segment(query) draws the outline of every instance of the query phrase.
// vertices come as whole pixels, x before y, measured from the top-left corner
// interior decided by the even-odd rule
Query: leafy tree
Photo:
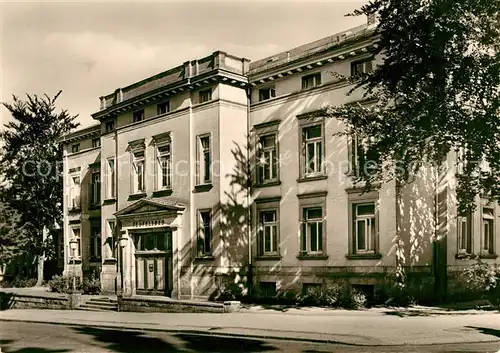
[[[22,253],[27,243],[23,227],[18,223],[21,219],[20,215],[13,209],[3,202],[0,202],[0,266],[7,263],[14,258]]]
[[[10,112],[13,119],[5,125],[5,130],[0,132],[5,144],[0,163],[5,180],[1,192],[2,199],[18,212],[21,218],[19,222],[23,227],[29,240],[27,246],[27,251],[38,258],[38,276],[37,285],[41,285],[43,278],[43,265],[45,257],[54,245],[48,241],[48,234],[60,224],[62,219],[62,204],[63,186],[61,170],[63,154],[61,145],[58,140],[62,136],[78,126],[74,121],[77,116],[72,116],[65,110],[56,113],[55,103],[61,92],[51,98],[45,94],[43,97],[27,95],[27,100],[22,100],[13,95],[13,103],[2,103]]]
[[[349,15],[365,15],[374,16],[379,20],[374,34],[378,37],[378,46],[374,54],[383,57],[382,62],[370,73],[351,78],[356,84],[352,90],[363,90],[366,100],[374,99],[371,104],[334,107],[326,107],[320,114],[339,119],[347,126],[345,134],[354,135],[366,140],[366,154],[371,161],[368,173],[361,174],[358,181],[364,181],[369,189],[375,182],[396,180],[396,197],[400,197],[401,186],[410,182],[421,168],[429,165],[440,166],[449,152],[464,150],[464,171],[458,178],[458,195],[460,211],[474,209],[474,196],[481,194],[500,201],[500,54],[498,49],[500,44],[500,0],[374,0]],[[489,170],[481,170],[479,160],[488,162]],[[399,232],[396,236],[396,243],[400,241]]]

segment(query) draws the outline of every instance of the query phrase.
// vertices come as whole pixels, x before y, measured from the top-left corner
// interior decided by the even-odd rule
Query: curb
[[[240,333],[228,333],[212,331],[208,328],[204,330],[189,329],[159,328],[152,328],[132,327],[120,325],[109,325],[93,323],[73,323],[30,320],[10,319],[0,318],[0,322],[18,322],[40,324],[46,324],[79,327],[89,327],[131,331],[132,330],[147,332],[155,332],[178,333],[205,336],[241,338],[256,339],[283,340],[291,341],[315,343],[330,344],[358,347],[374,347],[427,346],[436,346],[456,344],[458,342],[448,342],[420,344],[409,343],[401,344],[373,344],[351,343],[332,339],[310,338],[291,336],[281,336],[263,335]],[[483,341],[473,341],[459,342],[459,344],[469,344],[492,343],[500,342],[500,338]],[[256,330],[252,328],[238,328],[242,330]],[[290,331],[284,331],[282,332],[290,333]],[[292,332],[296,334],[299,332]]]

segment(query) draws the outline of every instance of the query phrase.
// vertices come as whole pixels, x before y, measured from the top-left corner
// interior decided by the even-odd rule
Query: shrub
[[[2,281],[2,287],[7,288],[22,288],[33,287],[36,285],[37,279],[35,278],[26,278],[16,277],[10,280],[6,280]]]
[[[54,275],[52,279],[48,281],[48,283],[47,284],[51,292],[62,293],[69,293],[72,291],[73,281],[73,277],[68,277],[64,276]],[[76,290],[81,290],[81,286],[80,279],[79,277],[76,277]]]
[[[365,307],[367,300],[365,294],[358,290],[353,288],[350,284],[345,283],[343,284],[328,284],[315,288],[311,288],[308,292],[298,296],[297,301],[298,305],[307,306],[337,307],[341,307],[347,309],[356,309]]]
[[[84,276],[82,287],[83,292],[89,294],[99,294],[101,290],[101,285],[100,278],[93,273],[89,275],[85,277]]]
[[[473,292],[487,292],[493,289],[495,289],[498,283],[500,275],[500,271],[496,268],[482,261],[478,258],[476,263],[466,268],[463,272],[463,274],[466,280],[467,288],[468,289]]]

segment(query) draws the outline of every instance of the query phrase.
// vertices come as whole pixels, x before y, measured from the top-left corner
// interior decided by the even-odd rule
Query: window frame
[[[346,256],[347,260],[368,259],[366,260],[375,259],[379,259],[383,256],[380,253],[380,201],[379,192],[375,190],[363,193],[363,188],[351,188],[346,190],[348,198],[348,238],[348,252]],[[355,234],[356,227],[354,209],[355,205],[371,204],[372,202],[375,207],[375,236],[373,240],[373,250],[367,251],[357,251],[357,234]]]
[[[351,72],[350,70],[351,77],[355,77],[373,72],[374,68],[374,60],[373,56],[368,58],[361,59],[359,60],[355,60],[351,62]],[[362,65],[363,69],[362,68],[362,72],[357,72],[357,69],[358,65]],[[370,63],[369,67],[371,68],[368,72],[367,70],[367,63]]]
[[[492,256],[496,255],[495,249],[496,243],[496,209],[495,204],[492,205],[487,203],[486,201],[481,201],[481,227],[480,236],[481,234],[480,243],[480,254],[484,256]],[[485,225],[488,224],[490,234],[486,242]],[[486,209],[491,210],[491,215],[485,212]],[[488,248],[484,247],[488,243]]]
[[[110,200],[112,200],[116,199],[116,159],[114,156],[106,159],[106,167],[107,171],[106,174],[106,198]],[[111,161],[112,163],[114,165],[111,165]]]
[[[69,197],[70,205],[68,205],[68,209],[73,210],[77,210],[81,209],[81,175],[78,173],[72,173],[69,175],[70,179],[70,188]],[[78,183],[75,182],[75,179],[78,179]]]
[[[92,170],[91,173],[91,177],[89,186],[90,190],[89,197],[89,206],[99,206],[100,204],[101,199],[100,195],[101,175],[100,170]],[[97,176],[97,180],[95,180],[95,176]]]
[[[166,114],[170,112],[170,100],[166,100],[168,101],[161,102],[157,104],[157,115],[161,115]],[[166,110],[162,111],[163,109],[160,108],[165,107],[165,109]]]
[[[142,194],[146,192],[146,148],[145,144],[144,139],[140,140],[129,142],[129,146],[131,154],[130,169],[131,179],[131,192],[133,195]],[[141,175],[142,183],[142,188],[139,188],[139,179],[140,181],[138,170],[139,165],[142,165],[142,171]]]
[[[213,158],[212,137],[211,133],[199,134],[196,139],[197,143],[197,185],[208,185],[212,184],[213,180]],[[207,169],[205,158],[205,152],[208,150],[209,156],[209,166],[208,177],[206,173]],[[208,148],[204,148],[202,142],[204,138],[208,138]]]
[[[214,241],[213,236],[214,235],[213,228],[213,214],[212,209],[208,208],[203,209],[198,209],[196,214],[197,214],[196,247],[196,257],[199,258],[212,257]],[[207,252],[206,231],[206,227],[207,225],[203,217],[204,214],[208,214],[209,218],[209,222],[208,226],[210,230],[209,248]],[[202,250],[200,244],[203,244]]]
[[[117,251],[118,245],[114,242],[117,241],[116,236],[116,227],[117,223],[116,219],[107,219],[106,222],[107,229],[108,229],[110,234],[105,238],[107,239],[111,238],[111,242],[106,241],[105,244],[107,243],[109,244],[110,252],[111,256],[110,259],[116,259],[117,257]]]
[[[309,178],[322,177],[326,176],[325,166],[326,146],[326,137],[325,121],[324,117],[299,117],[299,159],[300,165],[299,178],[305,180]],[[309,172],[307,168],[308,165],[307,160],[307,147],[308,143],[317,143],[321,143],[321,163],[319,163],[318,171]],[[311,139],[307,139],[306,134],[306,130],[316,126],[320,126],[321,132],[321,137],[316,137]],[[314,147],[315,155],[315,159],[317,159],[316,153],[318,148]]]
[[[259,256],[279,256],[280,253],[279,248],[279,230],[280,226],[279,217],[279,208],[273,207],[268,207],[264,208],[258,208],[258,220],[259,224],[258,233]],[[270,227],[275,230],[272,235],[272,239],[269,240],[270,248],[268,252],[266,249],[266,233],[265,231],[266,227]],[[274,213],[275,220],[271,222],[267,222],[263,219],[263,215],[270,212]]]
[[[90,228],[89,243],[89,259],[91,262],[98,261],[102,261],[102,231],[100,223],[92,223]],[[99,232],[94,233],[97,228]],[[97,234],[99,236],[94,236]]]
[[[70,225],[71,232],[71,236],[68,240],[68,248],[70,255],[69,253],[68,259],[69,261],[76,260],[81,260],[82,258],[81,247],[82,233],[81,228],[81,224],[77,224],[79,225]],[[77,247],[75,250],[75,254],[71,253],[72,251],[71,247],[69,243],[72,239],[76,239],[77,241]],[[78,236],[75,236],[75,230],[78,230]]]
[[[213,96],[212,88],[207,88],[209,89],[204,89],[199,91],[199,101],[200,105],[202,103],[208,102],[213,100],[212,94]]]
[[[144,109],[140,109],[133,112],[133,123],[139,122],[145,120],[145,111]]]
[[[75,143],[71,145],[71,153],[76,153],[80,152],[80,143]]]
[[[100,138],[96,138],[92,139],[92,148],[96,148],[100,147]]]
[[[322,85],[322,77],[321,72],[315,72],[317,73],[312,73],[301,77],[302,89],[303,90],[311,89],[314,88],[318,87]],[[307,85],[309,79],[312,79],[312,86],[308,86],[308,83]]]
[[[457,215],[457,255],[471,255],[473,252],[473,233],[474,225],[473,214],[471,210],[464,215]],[[462,224],[465,223],[466,227],[466,231],[467,233],[465,238],[463,233],[463,229]],[[462,246],[463,240],[465,239],[465,247]]]
[[[353,221],[352,225],[353,229],[353,240],[352,238],[353,245],[354,255],[375,254],[377,248],[376,244],[378,240],[379,227],[377,217],[377,202],[370,201],[366,202],[360,202],[352,203],[352,209],[353,215],[352,217]],[[365,231],[369,229],[369,238],[365,232],[365,248],[361,249],[359,245],[359,236],[358,227],[360,221],[369,221],[365,223]],[[358,215],[358,207],[368,205],[373,205],[373,214],[367,215]],[[373,221],[375,224],[375,234],[371,234],[372,232],[371,227]]]
[[[105,124],[105,132],[107,133],[111,132],[115,130],[115,121],[113,120],[107,120]]]
[[[262,133],[258,135],[257,162],[257,179],[258,184],[262,185],[279,182],[280,179],[279,174],[279,161],[278,138],[278,132],[269,132],[267,133]],[[265,175],[266,163],[262,164],[262,158],[266,159],[265,154],[268,153],[272,153],[274,150],[273,162],[269,164],[269,175],[274,173],[273,177],[268,178],[270,179],[265,179]],[[274,146],[270,147],[264,147],[261,140],[271,136],[274,138]]]
[[[326,199],[327,191],[319,192],[297,195],[299,199],[299,231],[298,248],[299,252],[298,257],[300,259],[316,258],[325,259],[327,258],[327,250],[328,246],[327,239],[327,206]],[[310,247],[311,241],[308,224],[316,223],[316,227],[319,219],[321,220],[321,248],[313,252]],[[306,212],[321,208],[321,218],[307,219]],[[305,249],[303,246],[305,240]]]
[[[259,102],[266,101],[271,99],[276,98],[276,91],[275,86],[267,86],[269,87],[265,87],[259,88],[258,93],[258,100]],[[267,92],[267,97],[266,99],[264,93]]]

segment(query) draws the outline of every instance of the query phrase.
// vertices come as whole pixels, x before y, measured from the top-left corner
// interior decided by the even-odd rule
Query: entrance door
[[[139,233],[135,235],[136,249],[136,287],[137,294],[160,295],[170,296],[172,289],[172,261],[171,243],[172,239],[170,230],[161,232]]]

